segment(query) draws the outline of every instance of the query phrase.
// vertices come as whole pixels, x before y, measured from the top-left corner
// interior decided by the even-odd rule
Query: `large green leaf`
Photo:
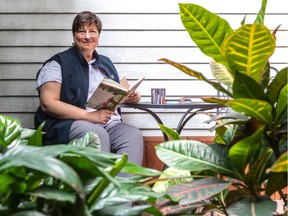
[[[269,102],[269,100],[265,93],[264,92],[263,88],[253,79],[250,77],[244,74],[237,72],[235,74],[235,79],[233,85],[233,98],[246,98],[263,100]]]
[[[213,149],[208,145],[194,140],[176,140],[174,141],[170,141],[160,144],[155,147],[157,156],[166,164],[171,167],[181,170],[200,171],[207,170],[211,170],[223,174],[230,175],[234,175],[232,168],[230,166],[229,160],[227,156],[223,147],[222,152],[218,152]]]
[[[286,84],[281,90],[281,91],[278,98],[276,110],[276,119],[275,119],[278,124],[281,124],[282,122],[286,117],[287,120],[287,109],[288,91],[288,84]]]
[[[256,82],[261,83],[263,71],[266,65],[269,58],[273,53],[275,48],[275,39],[269,29],[262,24],[247,24],[241,26],[238,30],[230,36],[225,43],[224,48],[225,57],[228,59],[229,66],[235,71],[237,71],[253,78]]]
[[[226,100],[218,98],[204,98],[202,99],[206,102],[218,103],[223,104],[232,108],[234,111],[238,112],[243,113],[248,116],[253,117],[259,121],[264,124],[271,124],[272,120],[272,108],[271,104],[265,101],[254,99],[244,98],[240,98],[233,100]]]
[[[55,157],[62,155],[75,156],[75,159],[79,158],[79,156],[83,156],[94,164],[93,166],[99,166],[107,169],[112,168],[115,164],[116,160],[120,160],[123,156],[121,155],[105,152],[100,150],[100,149],[88,147],[69,145],[55,145],[53,146],[48,146],[42,147],[43,149],[34,150],[38,154],[49,155]],[[159,175],[161,172],[143,167],[132,163],[128,161],[122,171],[128,172],[132,174],[137,174],[141,175],[152,176]],[[107,174],[105,170],[98,170],[104,175]],[[79,163],[81,163],[81,159],[80,161]]]
[[[280,91],[283,87],[283,86],[287,84],[288,80],[288,75],[287,77],[288,71],[288,66],[277,73],[275,77],[273,79],[271,83],[267,88],[267,93],[269,96],[271,102],[273,103],[277,101],[278,100],[278,96]]]
[[[257,216],[272,215],[276,210],[276,206],[277,208],[276,202],[271,200],[272,199],[265,197],[267,198],[260,198],[256,200],[252,201],[254,200],[251,198],[245,198],[237,202],[236,202],[227,208],[227,211],[228,215],[251,216]]]
[[[66,164],[52,157],[40,155],[38,155],[33,152],[20,152],[13,155],[8,155],[1,158],[0,163],[0,171],[13,167],[25,167],[42,172],[50,176],[52,176],[65,182],[78,193],[80,197],[84,198],[84,195],[82,183],[79,177],[75,171],[70,167]]]
[[[158,60],[163,61],[177,68],[181,71],[185,73],[198,79],[198,80],[202,80],[206,82],[212,86],[218,91],[223,92],[223,93],[229,95],[227,96],[232,96],[232,94],[226,89],[217,82],[214,82],[207,78],[201,73],[196,71],[189,68],[184,65],[180,64],[165,58],[163,58]]]
[[[250,136],[246,138],[241,140],[233,145],[229,150],[229,156],[231,161],[238,169],[242,176],[243,174],[244,176],[245,169],[247,165],[258,149],[261,144],[261,139],[263,136],[263,132],[264,126],[260,128],[254,133]]]
[[[222,45],[225,40],[233,31],[228,22],[224,19],[220,17],[216,14],[209,11],[198,5],[194,4],[179,4],[180,12],[180,16],[183,24],[186,30],[189,34],[191,38],[197,45],[205,55],[212,57],[215,61],[226,65],[226,60],[222,51]]]

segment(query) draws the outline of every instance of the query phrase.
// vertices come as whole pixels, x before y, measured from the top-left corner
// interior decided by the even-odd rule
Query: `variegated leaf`
[[[233,68],[234,72],[237,71],[251,77],[259,83],[260,83],[264,69],[270,57],[273,53],[275,48],[275,39],[273,35],[268,28],[261,24],[247,24],[242,26],[234,33],[229,38],[225,43],[223,49],[230,68]]]
[[[248,116],[250,116],[265,124],[271,124],[272,120],[272,105],[267,102],[261,100],[245,98],[240,98],[232,100],[226,100],[218,98],[204,98],[202,99],[206,102],[218,103],[226,105],[232,108],[234,111],[242,113]]]
[[[227,21],[216,14],[209,11],[198,5],[192,4],[179,4],[180,8],[180,16],[183,24],[186,30],[189,34],[191,38],[197,45],[205,55],[212,57],[217,62],[227,65],[222,49],[222,45],[227,37],[233,32],[233,30]]]
[[[233,75],[229,72],[225,66],[225,65],[215,62],[215,60],[211,60],[210,62],[210,66],[213,76],[221,83],[227,86],[227,87],[231,89],[234,81],[234,79]]]

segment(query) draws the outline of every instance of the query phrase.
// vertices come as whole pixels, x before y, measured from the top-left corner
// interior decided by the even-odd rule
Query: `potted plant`
[[[203,53],[212,58],[210,63],[212,73],[216,81],[210,80],[202,73],[165,58],[160,60],[177,68],[183,72],[207,83],[227,97],[221,98],[203,98],[204,102],[219,103],[231,108],[231,112],[210,119],[216,125],[211,129],[215,130],[215,139],[213,144],[209,145],[193,140],[182,140],[176,132],[160,124],[163,131],[169,136],[171,140],[156,146],[156,155],[169,167],[161,177],[170,179],[166,181],[160,181],[155,184],[154,189],[160,191],[165,191],[171,196],[180,200],[176,204],[162,198],[158,200],[157,205],[164,215],[194,213],[203,214],[207,212],[217,211],[225,215],[273,215],[276,211],[276,203],[269,197],[278,191],[284,202],[288,202],[281,190],[287,186],[287,94],[288,90],[287,79],[287,67],[279,71],[274,78],[271,77],[269,60],[275,49],[276,34],[278,27],[272,33],[264,24],[265,11],[267,0],[263,0],[261,8],[253,24],[245,24],[245,18],[238,29],[233,30],[227,21],[216,14],[196,4],[179,4],[182,23],[192,39]],[[184,180],[179,182],[179,178]]]

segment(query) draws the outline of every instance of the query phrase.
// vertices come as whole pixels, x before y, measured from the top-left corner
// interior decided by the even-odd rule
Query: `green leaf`
[[[158,125],[164,134],[165,133],[170,139],[175,140],[180,140],[181,138],[179,134],[180,133],[178,133],[172,129],[164,125],[160,124],[158,124]]]
[[[69,145],[80,146],[85,147],[89,147],[93,148],[100,149],[100,142],[99,137],[95,134],[96,133],[88,132],[85,136],[79,139],[75,139],[70,142]]]
[[[250,99],[245,98],[241,98],[230,101],[224,104],[230,107],[234,110],[241,113],[241,112],[247,115],[253,117],[259,121],[265,124],[271,124],[272,120],[272,106],[267,102],[260,100]]]
[[[13,143],[19,142],[20,140],[22,128],[21,124],[18,119],[2,115],[0,115],[0,146],[5,147],[6,147]]]
[[[281,124],[284,119],[287,118],[287,108],[288,90],[288,84],[286,84],[281,90],[278,99],[276,109],[276,119],[275,119],[278,124]]]
[[[229,160],[227,156],[223,147],[222,152],[218,152],[213,149],[208,145],[194,140],[177,140],[175,141],[169,141],[155,146],[157,156],[161,160],[166,164],[171,167],[181,170],[199,171],[206,170],[211,170],[223,174],[230,175],[234,175],[234,173],[230,166]]]
[[[197,45],[204,54],[213,58],[217,62],[227,65],[226,60],[222,51],[222,45],[225,40],[233,31],[229,24],[226,20],[198,5],[194,4],[183,4],[179,3],[180,12],[180,16],[183,24],[186,30],[189,34],[191,38]]]
[[[235,79],[233,85],[233,98],[246,98],[263,100],[268,102],[269,101],[267,96],[265,94],[262,87],[253,79],[250,77],[244,74],[236,72],[235,75]]]
[[[264,89],[266,90],[268,85],[269,85],[270,81],[271,67],[269,61],[268,61],[265,67],[262,75],[262,79],[260,83],[260,86]]]
[[[158,180],[153,186],[153,190],[160,194],[165,192],[171,187],[178,184],[192,181],[193,179],[191,176],[191,175],[190,171],[183,170],[179,170],[172,167],[168,167],[168,168],[164,170],[163,174],[161,174]]]
[[[272,120],[272,108],[271,104],[265,101],[254,99],[244,98],[240,98],[233,100],[226,100],[218,98],[203,98],[204,102],[218,103],[231,107],[234,111],[238,112],[243,113],[248,116],[253,117],[259,121],[264,124],[271,124]]]
[[[95,186],[92,190],[88,198],[87,197],[87,202],[89,206],[93,205],[94,202],[98,199],[101,194],[109,184],[110,183],[109,179],[103,178],[102,179],[97,186]],[[127,154],[123,154],[123,156],[114,166],[109,172],[109,174],[113,177],[115,177],[121,170],[124,167],[127,162],[128,158]]]
[[[283,87],[284,86],[287,84],[288,80],[287,76],[288,72],[288,67],[287,67],[283,69],[276,74],[275,79],[274,77],[271,83],[267,88],[267,93],[269,96],[271,102],[273,103],[277,101],[279,93]]]
[[[287,172],[282,173],[278,172],[270,172],[266,187],[265,188],[265,194],[269,196],[270,196],[277,191],[278,191],[287,187]]]
[[[29,194],[31,194],[31,195],[43,198],[46,200],[53,200],[61,202],[67,202],[74,203],[76,199],[75,195],[74,195],[71,193],[66,192],[61,190],[58,190],[53,188],[43,187],[43,188],[32,191],[34,192]]]
[[[10,185],[15,185],[19,183],[19,179],[15,178],[14,176],[9,173],[2,173],[0,176],[0,196],[2,197],[3,194],[8,192],[10,189]]]
[[[217,82],[214,82],[204,76],[203,74],[189,68],[184,65],[180,64],[165,58],[163,58],[158,60],[163,61],[177,68],[181,71],[185,73],[198,79],[198,80],[202,80],[206,82],[212,86],[218,91],[223,92],[223,93],[229,95],[227,96],[232,96],[232,95],[227,89],[222,86]]]
[[[275,39],[269,29],[262,24],[247,24],[241,26],[237,31],[233,33],[229,39],[227,39],[223,48],[224,49],[225,57],[227,58],[230,68],[233,68],[234,72],[237,71],[253,78],[256,82],[260,83],[262,79],[262,74],[265,67],[270,57],[273,53],[275,48]]]
[[[149,205],[145,205],[129,206],[124,203],[130,203],[134,201],[141,201],[149,203],[151,202],[155,203],[156,199],[162,197],[162,195],[155,192],[149,187],[134,183],[125,183],[121,183],[121,188],[116,188],[113,184],[109,184],[104,193],[102,193],[98,200],[90,207],[90,212],[93,212],[93,215],[116,215],[141,215],[141,212],[149,208]],[[154,214],[160,216],[162,214]],[[149,210],[152,211],[152,209]]]
[[[233,75],[229,72],[225,66],[225,65],[215,62],[215,60],[211,60],[209,64],[210,64],[211,71],[214,77],[216,78],[218,82],[223,84],[227,86],[227,87],[231,89],[233,85],[234,79]]]
[[[287,151],[281,155],[273,165],[270,170],[270,172],[288,172],[288,153]]]
[[[273,153],[272,149],[268,148],[265,148],[265,150],[262,150],[260,155],[258,154],[254,154],[258,156],[255,157],[254,155],[253,161],[254,160],[249,168],[248,172],[245,177],[244,181],[247,186],[255,191],[259,191],[262,183],[267,179],[267,174],[266,176],[265,170],[267,166],[267,164],[270,158]]]
[[[41,212],[39,212],[35,210],[25,210],[23,211],[22,211],[15,213],[13,211],[13,216],[46,216],[48,215]],[[10,216],[12,213],[12,211],[10,215],[9,213]],[[5,216],[5,214],[2,215]]]
[[[131,174],[147,176],[159,176],[162,172],[157,170],[148,168],[146,167],[140,166],[129,161],[127,161],[127,162],[121,171],[126,172]]]
[[[275,201],[273,201],[269,198],[262,198],[254,201],[252,198],[245,198],[243,199],[238,201],[234,203],[227,208],[227,211],[228,215],[254,216],[273,215],[276,210],[277,205]]]
[[[58,144],[60,145],[43,146],[45,147],[38,148],[34,148],[29,150],[31,153],[32,151],[36,154],[40,156],[46,156],[57,157],[62,155],[69,154],[86,157],[88,159],[93,162],[97,165],[99,165],[103,167],[114,166],[115,160],[122,157],[121,155],[114,154],[106,152],[104,152],[100,150],[95,148],[78,146],[68,145],[62,144],[64,145]]]
[[[19,152],[19,153],[12,155],[11,154],[1,159],[0,164],[0,171],[13,167],[26,167],[35,170],[39,171],[53,177],[61,180],[65,182],[78,193],[80,197],[84,198],[84,191],[83,193],[82,183],[79,178],[76,172],[70,167],[66,164],[54,158],[47,156],[37,155],[33,152]]]
[[[267,0],[262,0],[262,4],[261,8],[258,13],[255,21],[253,22],[256,23],[264,23],[265,12],[267,3]]]
[[[229,156],[231,161],[238,169],[242,176],[243,174],[244,176],[245,169],[247,165],[258,149],[261,144],[261,139],[263,136],[263,132],[264,126],[260,128],[250,136],[246,138],[241,140],[233,145],[230,149],[229,152]]]
[[[42,144],[42,129],[44,125],[44,122],[43,122],[32,135],[29,139],[27,143],[27,145],[40,146],[42,146],[43,142]]]

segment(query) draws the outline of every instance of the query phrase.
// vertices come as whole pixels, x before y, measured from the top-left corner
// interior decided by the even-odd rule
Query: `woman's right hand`
[[[88,120],[91,122],[101,124],[107,124],[111,118],[112,115],[115,115],[115,112],[107,109],[101,109],[99,110],[88,112]]]

